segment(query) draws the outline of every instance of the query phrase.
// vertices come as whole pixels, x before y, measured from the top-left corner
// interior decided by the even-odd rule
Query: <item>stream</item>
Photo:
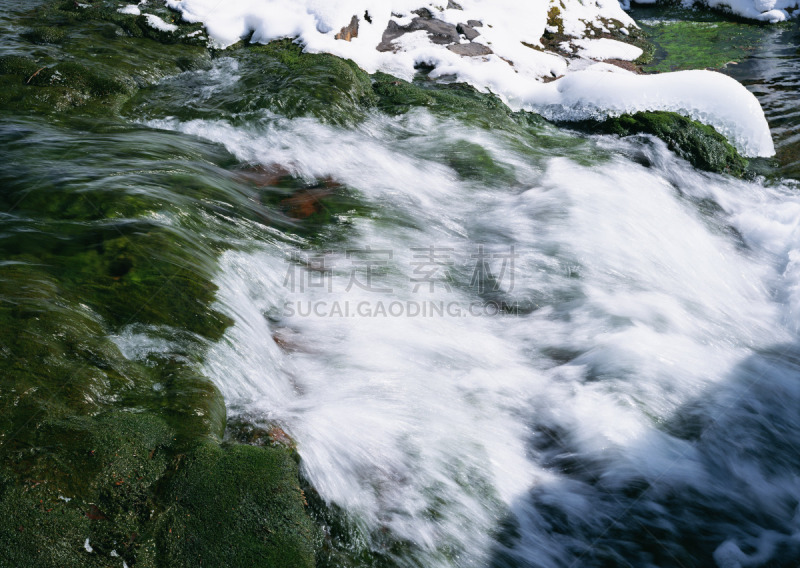
[[[146,364],[168,356],[191,362],[224,396],[229,420],[279,427],[296,443],[302,475],[314,493],[334,567],[340,554],[355,559],[352,565],[419,567],[795,566],[800,555],[800,336],[800,171],[798,27],[771,28],[746,60],[725,69],[758,96],[774,133],[779,163],[766,178],[740,179],[696,170],[654,137],[587,136],[537,121],[523,127],[495,127],[470,116],[446,116],[418,107],[396,115],[375,110],[352,125],[284,113],[262,106],[248,82],[249,66],[222,51],[206,65],[164,78],[124,107],[124,120],[3,115],[0,125],[0,175],[13,195],[2,213],[2,266],[30,265],[30,282],[41,282],[36,263],[87,246],[87,231],[171,235],[181,243],[182,257],[160,256],[158,240],[146,251],[167,278],[172,266],[206,277],[217,287],[211,309],[231,323],[219,337],[182,320],[150,322],[135,310],[104,317],[117,322],[107,335],[126,359]],[[90,217],[77,217],[56,199],[91,203]],[[77,314],[83,304],[52,298],[59,308]],[[67,266],[53,278],[79,282]]]

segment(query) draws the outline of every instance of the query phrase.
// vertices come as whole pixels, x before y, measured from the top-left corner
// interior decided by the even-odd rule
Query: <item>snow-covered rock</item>
[[[608,113],[618,115],[643,111],[672,111],[713,126],[733,143],[742,155],[766,157],[775,153],[769,128],[758,100],[733,78],[711,71],[697,70],[648,75],[636,75],[628,73],[608,73],[590,68],[583,71],[570,74],[558,81],[545,85],[533,97],[535,110],[552,119],[573,120],[601,118]]]
[[[522,2],[518,0],[463,0],[444,2],[417,0],[225,0],[167,0],[167,5],[180,12],[184,20],[203,23],[213,43],[224,48],[246,37],[259,44],[286,37],[298,38],[308,53],[329,53],[352,60],[369,73],[380,70],[405,79],[412,79],[419,64],[433,66],[432,78],[451,75],[480,89],[495,92],[512,107],[533,110],[565,121],[645,110],[675,111],[712,126],[728,137],[745,156],[768,156],[775,153],[769,130],[758,101],[738,82],[721,74],[705,71],[670,73],[653,76],[638,76],[618,68],[600,70],[589,59],[635,59],[642,53],[638,47],[605,38],[587,39],[588,33],[629,33],[637,26],[615,0],[549,0]],[[578,60],[546,50],[541,40],[547,29],[561,36],[560,45],[566,46],[568,39],[578,50]],[[470,41],[463,32],[465,25],[480,32]],[[354,16],[358,19],[357,36],[352,33]],[[788,0],[755,0],[782,3]]]

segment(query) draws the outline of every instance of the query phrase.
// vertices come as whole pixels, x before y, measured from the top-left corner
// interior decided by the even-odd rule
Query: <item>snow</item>
[[[560,120],[578,120],[646,110],[676,111],[718,129],[746,156],[771,156],[775,151],[766,121],[757,99],[734,79],[706,70],[643,76],[601,64],[593,65],[590,59],[637,59],[642,50],[616,40],[585,38],[593,30],[627,32],[637,26],[615,0],[540,2],[520,2],[516,0],[458,0],[462,9],[437,7],[435,2],[416,0],[166,0],[169,7],[180,12],[185,21],[203,23],[213,45],[225,48],[252,34],[251,42],[264,43],[281,38],[297,38],[307,52],[331,54],[352,60],[369,73],[380,70],[410,81],[420,63],[432,66],[431,78],[453,76],[482,90],[497,93],[511,108],[532,110]],[[430,41],[425,31],[406,33],[392,43],[393,51],[376,51],[390,20],[406,26],[419,8],[427,8],[435,18],[454,25],[476,19],[483,23],[474,41],[488,46],[494,53],[485,56],[463,57]],[[545,50],[540,40],[548,25],[548,11],[556,7],[565,36],[571,37],[582,58],[573,59]],[[358,36],[347,42],[334,37],[356,15],[359,19]],[[785,3],[789,0],[756,0],[767,5]],[[562,77],[548,84],[541,80]]]
[[[130,15],[140,15],[141,12],[138,6],[134,4],[129,4],[117,10],[120,13]]]
[[[582,56],[598,60],[613,59],[632,61],[638,58],[643,54],[643,50],[633,45],[627,43],[605,38],[600,39],[579,39],[572,42],[579,48],[579,52]]]
[[[146,14],[148,25],[152,27],[157,30],[165,32],[173,32],[178,30],[178,26],[173,24],[169,24],[156,15],[150,14]]]
[[[560,80],[544,86],[552,88],[550,93],[536,93],[536,109],[548,118],[564,120],[579,120],[589,118],[600,118],[606,114],[621,114],[642,111],[672,111],[713,126],[730,140],[744,156],[768,157],[775,153],[769,128],[758,100],[737,81],[725,75],[711,71],[697,70],[649,75],[601,72],[591,68],[570,74]]]

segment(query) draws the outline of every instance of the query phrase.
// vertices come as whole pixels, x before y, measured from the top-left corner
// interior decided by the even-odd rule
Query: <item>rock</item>
[[[305,511],[305,498],[298,481],[298,468],[290,450],[282,446],[218,445],[205,443],[192,450],[164,489],[169,506],[163,513],[155,538],[159,559],[166,566],[182,567],[197,566],[249,566],[311,568],[315,566],[315,547],[319,542],[320,535]]]
[[[480,35],[480,33],[472,27],[466,24],[461,24],[461,23],[456,26],[458,33],[464,35],[470,42]]]
[[[467,25],[473,28],[482,27],[483,25],[481,21],[477,20],[467,20]]]
[[[456,26],[433,18],[429,11],[422,9],[414,13],[427,15],[415,17],[408,26],[401,27],[394,20],[390,20],[386,30],[384,32],[381,43],[378,45],[377,50],[382,52],[394,50],[393,41],[407,33],[423,30],[426,31],[431,42],[437,44],[446,45],[460,42],[460,37]]]
[[[404,28],[398,25],[394,20],[389,20],[387,27],[383,34],[381,43],[377,47],[376,49],[381,52],[393,51],[395,49],[391,42],[408,32]]]
[[[447,9],[463,10],[463,8],[457,3],[452,0],[448,0]]]
[[[566,123],[563,125],[594,134],[615,134],[621,136],[627,136],[639,134],[650,134],[663,140],[672,151],[692,164],[696,168],[717,173],[726,173],[740,177],[745,174],[748,163],[725,138],[712,127],[692,120],[673,112],[653,111],[622,115],[618,117],[611,117],[603,121],[586,121]]]
[[[351,41],[352,38],[358,37],[359,23],[358,17],[354,15],[348,25],[342,28],[340,32],[335,35],[335,39],[340,40]]]
[[[423,30],[427,32],[430,39],[433,43],[447,45],[445,44],[456,43],[460,41],[459,35],[456,27],[440,20],[423,18],[415,18],[409,26],[409,31],[414,31]]]
[[[468,43],[464,44],[456,44],[447,46],[448,49],[461,56],[480,56],[492,54],[493,52],[488,46],[478,43]]]

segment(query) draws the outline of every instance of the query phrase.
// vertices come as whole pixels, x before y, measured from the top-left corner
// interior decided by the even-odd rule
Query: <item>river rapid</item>
[[[295,442],[317,520],[325,527],[328,564],[402,567],[795,566],[800,556],[800,200],[796,178],[798,64],[796,27],[776,31],[730,73],[758,95],[772,127],[780,163],[769,176],[740,179],[696,170],[653,137],[588,136],[536,122],[523,129],[492,128],[468,116],[444,116],[419,107],[398,115],[376,111],[349,125],[260,108],[221,109],[220,102],[248,96],[241,62],[223,52],[208,65],[165,78],[125,108],[125,122],[48,122],[32,116],[4,117],[0,132],[4,179],[36,179],[31,196],[52,185],[90,200],[103,191],[125,191],[149,200],[147,211],[123,212],[104,221],[124,232],[159,227],[183,239],[192,269],[205,272],[218,288],[212,309],[233,322],[219,339],[204,339],[175,325],[120,324],[109,336],[127,359],[146,362],[168,353],[191,359],[224,395],[229,420],[280,428]],[[70,220],[38,217],[23,203],[4,214],[4,238],[78,246]]]

